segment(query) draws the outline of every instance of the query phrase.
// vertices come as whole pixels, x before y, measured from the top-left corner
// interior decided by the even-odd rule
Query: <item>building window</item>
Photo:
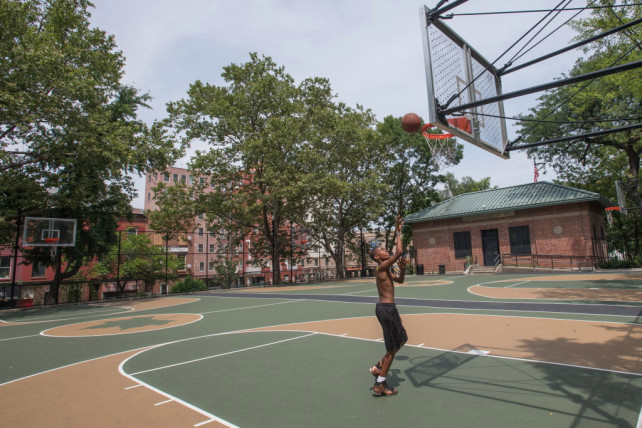
[[[511,254],[516,255],[531,254],[531,247],[529,226],[528,225],[524,226],[510,227],[509,230],[509,235]]]
[[[181,182],[183,184],[187,183],[186,182],[186,177],[187,179],[186,175],[181,175],[180,183]]]
[[[11,264],[11,257],[9,256],[2,256],[4,257],[0,257],[0,279],[2,279],[9,278],[10,274]]]
[[[202,228],[198,228],[198,236],[202,236],[200,237],[204,236],[204,229]]]
[[[198,253],[203,253],[204,248],[203,244],[198,244]]]
[[[214,253],[215,252],[215,248],[214,244],[209,244],[209,251],[210,253]]]
[[[178,174],[173,174],[173,182],[176,183],[178,182]]]
[[[459,258],[472,257],[471,234],[469,230],[464,232],[456,232],[453,234],[454,242],[455,258]]]
[[[131,227],[127,229],[127,234],[128,236],[133,235],[137,235],[137,228],[133,227]]]
[[[32,263],[32,270],[31,277],[34,278],[42,278],[46,276],[46,267],[44,263],[42,262],[37,262],[39,261]]]
[[[164,179],[163,177],[164,182],[168,182],[170,181],[170,177],[169,173],[164,173]]]
[[[200,220],[204,220],[204,215],[202,212],[200,215],[199,213],[198,219]]]
[[[199,262],[199,271],[203,272],[205,269],[205,262]]]
[[[194,176],[189,175],[191,176],[188,176],[189,185],[193,185],[194,180],[193,177]]]

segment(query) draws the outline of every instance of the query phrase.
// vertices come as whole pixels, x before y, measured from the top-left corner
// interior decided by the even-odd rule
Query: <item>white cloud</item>
[[[360,104],[372,110],[380,120],[387,115],[400,116],[408,112],[427,115],[425,80],[419,21],[420,2],[408,0],[347,0],[313,1],[291,0],[238,0],[233,2],[220,0],[94,0],[92,23],[115,37],[127,60],[125,80],[153,97],[152,110],[141,112],[141,117],[147,121],[165,117],[165,103],[184,97],[190,84],[198,79],[222,85],[221,71],[226,64],[247,62],[250,51],[271,57],[298,81],[313,76],[327,77],[341,100],[351,105]],[[492,62],[545,14],[521,14],[456,17],[445,22]],[[478,179],[489,176],[493,185],[507,186],[529,182],[533,179],[532,161],[520,152],[512,152],[510,160],[502,160],[467,143],[462,164],[448,169],[458,177],[469,176]],[[506,92],[550,81],[572,68],[577,52],[555,58],[545,63],[504,77],[503,88]],[[490,2],[468,2],[450,11],[456,13],[553,8],[560,2],[551,0],[494,0]],[[570,30],[563,30],[526,56],[532,58],[567,44],[573,34]],[[513,116],[525,112],[536,103],[536,95],[505,102],[506,115]],[[573,15],[568,11],[550,29],[554,28]],[[143,194],[144,182],[138,178],[139,194]],[[143,207],[142,197],[133,201],[136,207]],[[572,0],[575,7],[584,6],[583,0]],[[514,138],[514,128],[509,120],[509,136]]]

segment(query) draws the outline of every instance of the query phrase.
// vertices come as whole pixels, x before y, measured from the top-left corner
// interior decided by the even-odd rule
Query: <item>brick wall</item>
[[[485,265],[482,245],[482,230],[497,229],[499,241],[499,253],[510,254],[509,227],[529,225],[531,253],[539,255],[560,255],[593,256],[593,242],[594,226],[597,239],[604,239],[604,219],[602,207],[596,203],[577,203],[564,205],[457,218],[413,224],[414,242],[417,253],[416,264],[423,264],[425,273],[438,272],[439,265],[444,265],[447,272],[460,272],[464,270],[466,258],[455,258],[453,233],[469,231],[471,235],[472,259],[481,265]]]

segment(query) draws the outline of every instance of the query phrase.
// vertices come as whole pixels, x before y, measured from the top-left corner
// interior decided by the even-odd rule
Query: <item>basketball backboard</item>
[[[427,87],[428,109],[428,122],[448,133],[505,159],[510,156],[505,150],[508,140],[502,101],[493,102],[446,116],[439,111],[445,108],[451,109],[457,106],[501,95],[501,83],[495,68],[473,48],[450,28],[439,20],[430,20],[428,16],[429,8],[424,6],[419,10],[420,16]],[[472,126],[468,132],[453,125],[451,119],[463,116],[470,120]]]
[[[51,246],[62,247],[75,246],[76,234],[76,219],[46,218],[26,217],[24,225],[22,245],[25,247],[53,247]]]

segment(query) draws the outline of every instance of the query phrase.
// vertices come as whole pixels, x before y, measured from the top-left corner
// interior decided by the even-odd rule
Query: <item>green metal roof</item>
[[[513,210],[518,210],[582,202],[596,202],[605,207],[613,205],[611,201],[597,193],[564,186],[544,181],[516,186],[470,193],[459,195],[443,202],[407,216],[404,221],[409,224],[414,223],[459,217],[495,213]]]

